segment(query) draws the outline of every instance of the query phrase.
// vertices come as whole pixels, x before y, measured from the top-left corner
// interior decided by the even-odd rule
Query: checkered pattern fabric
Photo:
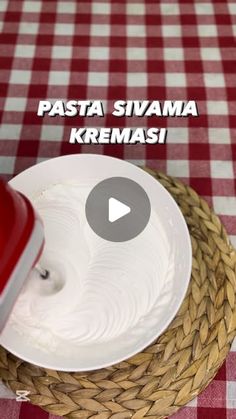
[[[7,180],[35,163],[63,154],[82,153],[97,153],[111,155],[139,164],[144,164],[180,178],[198,191],[213,207],[224,223],[232,241],[236,246],[236,116],[235,92],[236,76],[236,4],[234,0],[162,0],[131,0],[43,1],[0,0],[0,7],[0,119],[0,174]],[[236,419],[236,347],[235,343],[225,364],[209,387],[196,399],[172,418],[178,419]],[[168,131],[166,145],[73,145],[68,142],[71,127],[166,127]],[[116,118],[109,113],[115,100],[197,100],[199,118],[137,118]],[[102,100],[106,112],[104,118],[94,117],[61,118],[37,117],[38,101],[43,100]],[[14,396],[1,388],[0,417],[4,419],[57,419],[38,408],[8,399]]]

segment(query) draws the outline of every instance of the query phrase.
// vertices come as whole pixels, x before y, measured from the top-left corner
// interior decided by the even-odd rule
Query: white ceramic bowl
[[[80,182],[90,181],[92,186],[105,179],[114,176],[125,176],[140,184],[148,194],[151,204],[153,214],[157,215],[164,230],[171,249],[170,257],[173,261],[173,273],[170,277],[168,284],[164,284],[155,303],[140,321],[117,336],[106,339],[106,341],[88,342],[84,345],[72,345],[71,341],[55,352],[47,352],[39,347],[32,344],[14,328],[7,324],[0,338],[1,345],[17,356],[27,361],[47,368],[68,371],[86,371],[108,366],[128,358],[139,352],[153,342],[167,327],[177,312],[183,300],[190,280],[192,255],[190,237],[184,218],[173,198],[157,180],[139,168],[125,161],[105,156],[89,154],[63,156],[48,160],[32,167],[16,176],[10,183],[15,188],[23,193],[31,199],[34,195],[46,189],[53,184],[62,183],[71,179]],[[155,249],[155,241],[152,245]]]

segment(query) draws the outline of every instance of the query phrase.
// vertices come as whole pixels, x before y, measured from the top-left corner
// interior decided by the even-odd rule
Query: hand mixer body
[[[16,191],[0,179],[0,333],[3,328],[25,281],[30,271],[40,257],[43,248],[44,240],[44,234],[42,221],[35,211],[29,200],[22,194]]]

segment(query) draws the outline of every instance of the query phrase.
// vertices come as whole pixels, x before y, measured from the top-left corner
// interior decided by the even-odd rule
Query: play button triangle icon
[[[144,189],[136,182],[126,177],[116,176],[107,178],[96,184],[90,192],[86,200],[85,207],[86,218],[89,225],[92,229],[100,238],[113,242],[124,242],[133,239],[141,233],[148,224],[151,212],[151,204],[148,196]]]
[[[114,222],[119,219],[130,213],[131,211],[130,207],[120,201],[116,199],[111,197],[110,199],[109,197],[109,205],[108,216],[109,222],[113,223]]]

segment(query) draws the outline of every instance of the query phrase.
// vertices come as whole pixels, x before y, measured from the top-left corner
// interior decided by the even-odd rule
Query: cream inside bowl
[[[20,358],[46,368],[69,371],[86,371],[108,366],[126,359],[140,351],[151,343],[163,332],[175,315],[186,293],[191,271],[191,243],[186,223],[176,203],[162,185],[146,172],[127,162],[106,156],[81,154],[55,158],[36,165],[18,175],[10,182],[12,186],[29,197],[44,223],[45,245],[39,264],[50,271],[50,277],[44,281],[34,269],[27,279],[0,338],[0,344]],[[105,179],[114,176],[124,176],[135,181],[147,192],[151,205],[151,215],[146,227],[136,238],[123,242],[111,242],[103,239],[96,235],[87,222],[85,212],[86,199],[95,185]]]

